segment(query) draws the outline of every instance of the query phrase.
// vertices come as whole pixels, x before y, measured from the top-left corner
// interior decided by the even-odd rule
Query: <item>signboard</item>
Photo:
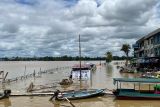
[[[81,75],[82,77],[80,78],[85,79],[90,79],[91,77],[91,71],[89,70],[81,70]],[[72,71],[72,78],[75,79],[79,79],[80,77],[80,70],[75,70],[77,71]]]

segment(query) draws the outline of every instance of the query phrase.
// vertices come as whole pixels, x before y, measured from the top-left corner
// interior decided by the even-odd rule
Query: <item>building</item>
[[[160,57],[160,28],[152,32],[138,40],[137,40],[135,44],[133,44],[134,52],[134,56],[137,58],[152,57]]]

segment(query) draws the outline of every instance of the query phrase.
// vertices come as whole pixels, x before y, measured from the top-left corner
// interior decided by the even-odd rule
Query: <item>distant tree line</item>
[[[17,57],[19,56],[15,57],[4,57],[0,58],[0,61],[78,61],[80,58],[79,56],[74,57],[65,55],[66,56],[54,57],[50,56],[40,57],[35,57],[37,56],[31,57]],[[106,57],[81,57],[81,61],[82,60],[106,60]],[[118,57],[120,56],[112,56],[112,59],[115,60],[125,60],[126,58],[126,56]],[[127,58],[130,59],[132,59],[132,57]]]

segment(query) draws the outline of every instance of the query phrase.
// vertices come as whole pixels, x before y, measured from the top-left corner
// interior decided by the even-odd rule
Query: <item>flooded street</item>
[[[71,68],[72,65],[79,63],[75,61],[56,61],[36,62],[32,61],[28,62],[7,62],[3,61],[5,62],[0,62],[0,68],[6,72],[10,72],[9,73],[7,78],[11,78],[10,79],[29,74],[33,73],[34,71],[36,72],[36,76],[35,78],[31,77],[29,77],[23,80],[19,80],[14,82],[8,83],[1,85],[1,89],[5,89],[10,88],[12,91],[12,93],[24,93],[31,82],[32,82],[36,85],[46,85],[46,84],[55,86],[53,90],[59,89],[62,90],[76,90],[84,88],[94,88],[92,89],[99,88],[104,88],[113,89],[117,87],[113,85],[113,78],[118,77],[135,77],[138,75],[136,74],[132,74],[122,73],[124,74],[119,73],[119,69],[117,69],[117,65],[114,65],[114,62],[108,65],[104,65],[100,66],[100,61],[93,61],[94,64],[97,64],[97,70],[93,72],[92,71],[92,76],[91,80],[79,82],[81,81],[74,81],[74,83],[70,86],[64,87],[59,85],[58,82],[65,78],[68,78],[70,74]],[[71,101],[77,107],[159,107],[159,101],[137,101],[133,100],[129,101],[123,100],[115,100],[114,96],[110,95],[105,95],[105,96],[88,99]],[[0,101],[0,107],[70,107],[70,104],[66,102],[61,102],[57,101],[51,102],[49,100],[50,96],[45,96],[35,97],[31,96],[33,97],[10,97],[9,99],[1,100]],[[49,69],[53,69],[52,71],[38,76],[38,72],[47,70]],[[124,84],[124,86],[131,87],[133,87],[132,84]],[[55,68],[61,68],[59,69],[54,69]],[[82,62],[85,63],[87,62]]]

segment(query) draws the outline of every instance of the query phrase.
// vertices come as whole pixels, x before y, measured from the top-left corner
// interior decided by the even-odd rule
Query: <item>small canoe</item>
[[[5,98],[9,98],[10,94],[11,94],[11,90],[4,90],[4,92],[0,93],[0,100]]]
[[[75,90],[70,91],[66,91],[58,94],[59,95],[54,98],[57,100],[64,100],[66,98],[70,100],[84,99],[98,96],[103,95],[104,95],[104,89],[81,89],[83,90],[73,91]]]

